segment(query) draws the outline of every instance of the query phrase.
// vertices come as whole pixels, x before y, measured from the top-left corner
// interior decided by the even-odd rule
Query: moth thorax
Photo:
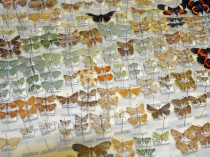
[[[123,48],[125,49],[123,50],[128,51],[129,49],[129,47],[127,46]]]
[[[8,43],[5,48],[7,50],[13,50],[14,46],[14,45]]]
[[[181,82],[185,83],[189,83],[191,81],[187,78],[185,77],[181,79]]]

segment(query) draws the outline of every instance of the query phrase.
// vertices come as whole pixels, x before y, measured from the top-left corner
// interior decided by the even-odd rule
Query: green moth
[[[26,79],[26,82],[30,85],[32,85],[38,82],[39,82],[40,78],[38,74],[31,76]]]
[[[116,35],[117,33],[117,28],[115,24],[113,23],[115,22],[109,22],[111,23],[107,24],[98,23],[98,27],[103,36],[106,38],[112,35]]]
[[[61,72],[59,71],[51,71],[53,72],[50,71],[48,72],[42,73],[40,76],[46,80],[49,79],[57,79],[61,74]]]
[[[145,149],[137,149],[136,151],[139,156],[140,157],[154,157],[155,155],[156,149],[152,148],[147,148]]]
[[[65,65],[68,65],[66,66],[73,64],[71,63],[75,63],[75,64],[79,62],[79,56],[77,56],[72,58],[66,59],[64,57],[63,61]]]
[[[125,77],[126,75],[126,71],[124,70],[120,72],[113,72],[115,77],[118,78]]]
[[[86,56],[83,61],[85,65],[85,66],[89,67],[92,66],[96,66],[96,62],[94,60],[91,56]]]
[[[23,75],[27,77],[30,76],[35,75],[38,71],[38,73],[42,73],[43,72],[45,68],[45,64],[43,60],[39,62],[40,63],[32,66],[31,64],[31,66],[27,66],[24,64],[19,65],[18,69],[23,73]]]
[[[145,138],[133,137],[135,141],[136,144],[140,146],[147,146],[151,145],[151,138],[147,137]]]
[[[137,39],[134,40],[135,44],[140,45],[145,45],[149,44],[151,40],[150,37],[147,37],[141,40]]]
[[[20,31],[27,31],[28,30],[28,26],[16,26],[17,30]]]
[[[48,49],[50,46],[54,45],[59,46],[60,44],[60,42],[58,40],[58,35],[54,33],[47,33],[45,34],[40,37],[41,39],[41,43],[44,47]]]
[[[59,54],[46,53],[42,55],[44,56],[43,57],[45,60],[45,65],[47,66],[56,65],[56,66],[60,64],[61,60],[61,55]]]
[[[21,64],[28,65],[26,66],[30,65],[39,64],[40,62],[41,60],[42,62],[42,56],[40,55],[38,56],[32,57],[26,58],[28,57],[19,56],[18,59],[19,63]]]
[[[23,92],[27,91],[23,88],[15,88],[14,90],[13,88],[13,93],[17,95],[22,95],[23,93]]]
[[[31,85],[28,89],[28,91],[31,95],[32,94],[36,92],[41,91],[39,90],[43,87],[40,85],[35,84]]]
[[[129,66],[129,69],[137,69],[138,67],[138,63],[131,63],[133,64],[129,64],[128,68]]]
[[[95,57],[101,49],[100,47],[93,47],[95,48],[86,49],[82,49],[78,51],[79,54],[83,56],[91,56]]]
[[[165,132],[160,134],[156,132],[153,132],[153,136],[155,139],[155,141],[159,142],[164,141],[168,141],[169,139],[169,131],[167,131]]]
[[[117,24],[116,27],[117,25],[117,29],[118,33],[117,31],[118,36],[122,36],[127,35],[133,34],[132,33],[131,29],[129,25],[125,25]]]
[[[113,54],[104,54],[102,55],[104,60],[107,61],[115,61],[120,57],[119,54],[115,53]]]
[[[0,61],[0,68],[3,69],[7,70],[8,68],[8,70],[12,68],[13,68],[18,65],[18,60],[13,60],[11,61]]]
[[[11,77],[15,75],[17,73],[18,67],[17,66],[9,70],[0,69],[0,78]]]
[[[116,68],[118,70],[119,68],[119,70],[123,68],[124,67],[124,63],[120,63],[122,64],[115,64],[113,65],[115,70]]]
[[[107,47],[103,47],[102,50],[104,52],[116,51],[117,46],[115,45],[117,44],[112,44],[111,46]]]
[[[9,92],[8,88],[7,90],[1,91],[0,94],[0,99],[3,99],[7,97],[9,93]]]
[[[50,26],[43,26],[44,31],[46,32],[50,32],[56,30],[57,27],[52,25],[48,25]]]
[[[22,78],[16,81],[11,81],[11,85],[16,87],[23,86],[25,84],[25,80],[26,79]]]
[[[39,49],[41,45],[39,41],[39,37],[37,36],[33,36],[33,37],[25,39],[21,39],[22,43],[22,49],[27,52],[32,51],[34,48],[34,50],[38,50]]]
[[[5,81],[4,83],[0,84],[0,90],[4,90],[8,88],[9,88],[9,84],[10,86],[9,81]]]
[[[56,91],[60,90],[63,84],[63,80],[58,80],[54,82],[46,81],[42,82],[42,87],[48,92],[50,92],[56,90]]]
[[[137,70],[132,70],[130,71],[130,75],[138,75],[140,72],[140,70],[136,69]]]

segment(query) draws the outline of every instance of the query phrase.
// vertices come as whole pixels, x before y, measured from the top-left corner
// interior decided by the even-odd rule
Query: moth
[[[175,23],[170,23],[166,24],[168,25],[172,28],[176,27],[179,28],[177,27],[182,26],[186,23],[184,22],[177,22]]]
[[[170,110],[169,107],[170,109],[170,104],[169,103],[163,106],[159,109],[157,109],[147,104],[147,108],[151,113],[152,111],[152,117],[155,119],[157,119],[161,116],[166,115],[166,116],[170,114]]]
[[[44,53],[43,56],[45,64],[47,67],[59,66],[61,62],[61,55],[57,53]],[[50,72],[53,77],[53,74],[57,73],[58,74],[59,73],[60,76],[60,73],[59,72],[51,71],[53,72]],[[56,77],[58,76],[57,74]]]
[[[78,100],[79,93],[77,92],[74,93],[70,96],[69,97],[59,96],[57,95],[56,97],[58,100],[62,105],[68,103],[66,104],[72,103],[76,103]]]
[[[59,130],[62,136],[70,136],[71,134],[71,130],[70,129],[66,129],[64,130]]]
[[[108,88],[106,89],[98,87],[100,88],[97,88],[97,90],[101,97],[103,97],[107,95],[115,95],[118,90],[118,89],[117,85],[116,87]]]
[[[118,93],[123,97],[131,96],[130,97],[133,95],[137,95],[135,96],[139,95],[140,91],[140,88],[138,87],[135,87],[126,89],[122,88],[118,89]]]
[[[94,67],[94,70],[98,73],[96,74],[106,73],[110,72],[111,68],[111,66],[107,66],[103,67],[102,68],[100,67]]]
[[[131,7],[131,13],[134,14],[139,14],[140,15],[146,13],[146,10],[141,9],[137,9],[133,7]]]
[[[149,31],[149,21],[147,17],[143,18],[140,22],[139,20],[138,22],[134,20],[130,21],[129,22],[130,25],[133,32],[136,33],[140,33],[141,32],[142,33],[148,31]]]
[[[181,99],[172,99],[171,102],[174,106],[179,107],[186,106],[184,105],[189,105],[188,97],[184,97]]]
[[[186,143],[181,142],[177,141],[179,142],[176,142],[176,146],[182,153],[183,154],[187,154],[188,152],[192,152],[197,151],[198,147],[197,140],[196,138],[194,139],[193,140],[188,143],[190,144],[184,144]]]
[[[30,125],[29,127],[21,128],[18,130],[20,131],[22,135],[26,135],[33,132],[34,128],[34,125]]]
[[[21,39],[22,43],[23,43],[22,48],[24,51],[29,52],[30,52],[34,50],[38,50],[40,48],[41,44],[39,40],[39,37],[38,36],[34,36],[26,39]]]
[[[103,41],[101,32],[96,28],[92,28],[94,29],[84,31],[80,31],[79,33],[81,37],[81,41],[82,43],[87,45],[89,49],[91,47],[93,47],[91,46],[98,44],[96,43],[100,43],[100,45]]]
[[[147,123],[148,119],[147,121],[147,114],[143,114],[143,115],[135,117],[132,117],[128,118],[128,122],[134,126],[139,125],[137,124]]]
[[[151,95],[157,93],[157,84],[154,84],[149,87],[148,87],[145,88],[144,86],[141,90],[143,94],[144,92],[144,95]]]
[[[123,109],[119,110],[119,112],[115,111],[114,112],[114,117],[116,118],[120,118],[120,119],[126,116],[124,116],[125,113]]]
[[[70,124],[71,122],[71,120],[67,120],[63,119],[65,120],[60,120],[61,127],[62,126],[66,126]]]
[[[10,9],[12,6],[13,9],[17,9],[18,6],[22,7],[26,6],[27,2],[27,0],[1,0],[0,3],[2,3],[3,7],[6,9]]]
[[[104,108],[109,108],[111,106],[117,106],[118,104],[118,100],[119,100],[118,96],[114,96],[116,97],[108,98],[102,98],[98,99],[98,105],[99,103],[101,107]]]
[[[186,19],[183,18],[185,17],[167,17],[166,20],[168,20],[170,22],[181,22]]]
[[[165,142],[163,141],[167,142],[169,139],[169,131],[165,131],[167,132],[164,132],[160,134],[156,132],[153,132],[153,137],[154,137],[156,142]]]
[[[117,35],[117,27],[115,23],[113,22],[109,22],[108,24],[98,23],[98,27],[104,38],[106,39],[113,35]]]
[[[37,109],[36,105],[32,105],[29,109],[28,106],[26,109],[20,108],[19,111],[20,117],[23,119],[27,118],[25,117],[29,118],[31,114],[32,115],[37,114]]]
[[[93,107],[97,105],[98,103],[98,101],[84,102],[86,101],[79,101],[77,102],[79,106],[84,107],[84,106],[89,107]]]
[[[60,44],[60,42],[58,40],[58,35],[54,33],[49,33],[51,32],[44,34],[40,37],[41,41],[40,41],[43,46],[48,49],[49,48],[51,47],[49,46],[56,45],[54,46],[59,46]]]
[[[15,56],[19,56],[21,53],[21,49],[20,51],[21,44],[18,40],[20,39],[20,36],[18,36],[14,37],[11,41],[6,41],[2,39],[0,39],[0,55],[2,58],[6,58],[8,57],[13,58]]]
[[[61,46],[65,48],[65,47],[69,47],[76,46],[80,41],[80,35],[78,30],[75,30],[74,32],[66,34],[63,34],[59,33],[58,36],[58,41],[59,41]]]
[[[174,129],[171,129],[171,133],[175,140],[176,141],[182,141],[183,139],[187,140],[186,139],[190,141],[194,138],[194,132],[191,131],[191,127],[190,129],[188,129],[182,133]]]
[[[89,116],[91,120],[95,123],[101,124],[102,122],[105,123],[110,121],[110,119],[109,110],[107,109],[105,109],[102,114],[98,115],[93,113],[89,113]]]
[[[94,156],[92,155],[101,156],[105,156],[107,155],[107,151],[111,146],[111,142],[109,141],[105,141],[101,143],[96,145],[97,146],[91,147],[89,147],[82,144],[74,144],[72,145],[72,149],[78,153],[77,155],[80,156],[90,156],[88,155]]]
[[[122,1],[118,0],[105,0],[106,4],[109,6],[116,6]]]
[[[90,92],[86,93],[85,91],[81,90],[79,92],[81,98],[83,99],[87,98],[88,99],[91,97],[96,96],[96,89],[91,90]]]
[[[46,8],[50,9],[54,7],[58,2],[58,0],[49,0],[43,1],[35,0],[31,0],[30,2],[29,0],[28,6],[34,10],[42,10]]]
[[[151,79],[144,79],[146,80],[142,79],[138,79],[138,84],[142,87],[149,87],[153,85],[153,80]]]
[[[51,112],[55,110],[57,105],[55,104],[57,103],[54,103],[50,104],[46,104],[48,105],[44,104],[39,104],[38,103],[37,108],[39,111],[39,112],[43,113],[41,112]]]
[[[97,79],[102,82],[107,81],[111,81],[113,78],[113,74],[104,74],[106,75],[101,75],[97,76]]]
[[[180,35],[178,31],[172,34],[165,34],[166,40],[167,43],[171,45],[173,44],[177,44],[180,40],[181,36],[180,38]]]
[[[206,123],[202,126],[201,125],[201,130],[202,134],[205,134],[203,135],[208,134],[210,133],[210,123],[208,122]]]
[[[97,15],[90,13],[85,13],[89,16],[92,17],[93,21],[98,23],[101,22],[105,22],[105,23],[109,21],[110,21],[111,18],[115,12],[116,11],[111,11],[105,14],[101,14]]]
[[[88,123],[86,123],[82,124],[74,125],[74,126],[77,132],[78,131],[82,131],[87,130],[88,126],[89,126]]]
[[[77,51],[72,51],[74,52],[68,51],[64,51],[62,52],[63,56],[63,60],[64,64],[68,67],[69,66],[74,66],[74,64],[77,64],[79,62],[80,58],[80,57]],[[71,75],[75,77],[77,75],[75,74]]]
[[[147,6],[152,5],[153,2],[149,0],[135,0],[135,2],[139,5]]]
[[[15,138],[0,138],[0,148],[3,148],[5,146],[9,146],[13,148],[13,147],[17,146],[17,145],[21,140],[21,138],[17,137],[13,137]]]
[[[124,141],[120,142],[120,141],[114,138],[112,138],[112,140],[113,148],[118,151],[121,149],[122,150],[124,150],[131,151],[133,146],[135,142],[132,138],[132,140]]]
[[[106,130],[111,128],[111,124],[108,122],[106,121],[100,124],[93,122],[92,121],[91,126],[95,131],[97,133],[105,132]]]
[[[135,151],[132,150],[132,151],[125,155],[128,157],[135,157]],[[124,157],[119,154],[116,154],[115,157]]]
[[[86,115],[82,117],[81,115],[81,117],[76,114],[75,117],[75,122],[78,123],[86,123],[88,119],[88,118],[89,117],[87,113]]]
[[[49,80],[52,81],[58,79],[58,78],[61,74],[61,72],[59,71],[47,71],[49,72],[45,72],[41,74],[40,73],[40,77],[45,80]]]
[[[125,43],[121,42],[117,42],[118,47],[119,45],[118,52],[119,52],[121,56],[128,56],[133,55],[134,51],[134,47],[133,46],[134,40],[130,39],[129,41]]]
[[[204,0],[199,0],[195,1],[191,0],[183,0],[183,1],[188,8],[189,9],[191,10],[193,14],[198,15],[199,15],[199,13],[203,14],[204,11],[208,13],[210,12],[210,10],[209,5],[210,5],[208,1]]]
[[[17,103],[13,102],[10,102],[6,103],[0,103],[0,110],[7,109],[15,109],[17,107]]]
[[[44,12],[46,13],[34,13],[28,14],[28,19],[34,21],[35,22],[41,20],[45,21],[49,19],[51,15],[52,14],[48,13]]]
[[[71,3],[73,4],[67,3],[61,3],[61,8],[65,9],[74,10],[78,10],[82,7],[83,3],[84,2],[78,2],[74,3]]]
[[[208,56],[208,55],[210,51],[210,49],[208,48],[204,49],[200,48],[192,48],[191,51],[196,54],[197,54],[197,61],[202,64],[203,64],[205,68],[209,69],[210,67],[210,61],[207,56]]]
[[[145,148],[143,149],[137,149],[136,152],[139,156],[154,156],[154,155],[156,151],[156,149],[154,148]]]
[[[176,7],[173,8],[163,4],[158,4],[157,7],[158,9],[163,10],[164,10],[163,13],[165,15],[170,15],[174,14],[178,16],[180,14],[185,14],[188,12],[184,9],[186,9],[186,6],[182,3]]]
[[[131,115],[141,114],[145,113],[144,104],[141,104],[135,108],[130,107],[126,107],[126,111]]]
[[[148,137],[138,138],[140,137],[133,137],[134,141],[135,139],[136,148],[139,148],[143,146],[150,146],[152,141],[152,138]]]
[[[52,96],[44,97],[36,97],[35,100],[37,105],[41,105],[51,103],[55,100],[55,95],[50,95]]]
[[[187,105],[182,108],[180,108],[174,107],[174,112],[179,116],[183,117],[187,115],[187,114],[191,114],[191,106],[189,105]]]
[[[15,110],[11,111],[10,112],[8,111],[6,112],[0,111],[0,118],[3,119],[9,118],[13,118],[17,117],[18,113],[18,110]]]
[[[189,101],[193,102],[191,103],[194,104],[198,104],[205,103],[206,105],[207,101],[207,94],[202,94],[201,96],[197,97],[192,96],[188,96]]]

